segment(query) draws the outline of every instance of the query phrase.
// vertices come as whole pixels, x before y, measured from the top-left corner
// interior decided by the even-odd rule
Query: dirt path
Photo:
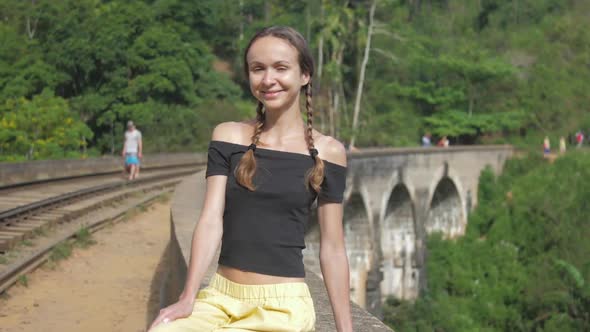
[[[53,269],[46,267],[37,270],[27,277],[28,287],[20,285],[12,287],[0,301],[0,332],[41,331],[45,332],[58,331],[145,331],[148,316],[158,305],[157,289],[165,262],[163,257],[169,238],[169,203],[156,203],[144,211],[125,221],[106,228],[94,234],[93,238],[97,243],[85,249],[75,248],[70,258],[60,262]]]

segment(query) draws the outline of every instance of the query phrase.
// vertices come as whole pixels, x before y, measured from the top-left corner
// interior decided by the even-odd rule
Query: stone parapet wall
[[[47,160],[13,163],[0,163],[0,187],[18,184],[78,176],[82,176],[94,174],[103,174],[121,171],[123,166],[123,157],[107,157],[69,160]],[[176,153],[174,154],[151,154],[145,155],[142,159],[142,169],[150,169],[175,165],[181,166],[206,162],[206,154],[202,153]]]

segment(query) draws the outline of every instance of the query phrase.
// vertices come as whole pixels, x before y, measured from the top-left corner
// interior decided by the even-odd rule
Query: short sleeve
[[[230,150],[221,144],[213,140],[209,145],[208,152],[207,166],[206,173],[206,177],[217,175],[229,175],[230,171]]]
[[[346,184],[346,178],[347,168],[339,165],[325,162],[324,175],[324,179],[322,183],[321,188],[319,195],[320,200],[338,203],[342,202],[345,188]]]

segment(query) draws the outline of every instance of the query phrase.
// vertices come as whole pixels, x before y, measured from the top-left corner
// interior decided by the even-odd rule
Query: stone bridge
[[[480,172],[489,165],[496,174],[500,172],[505,161],[513,155],[512,146],[467,146],[445,148],[415,148],[366,150],[349,154],[349,165],[344,210],[344,228],[351,275],[351,296],[356,303],[380,317],[382,301],[389,296],[410,300],[416,298],[425,284],[425,236],[433,232],[441,232],[447,239],[462,235],[466,228],[468,215],[477,203],[478,183]],[[319,230],[316,222],[312,220],[306,238],[305,263],[312,271],[319,272]]]

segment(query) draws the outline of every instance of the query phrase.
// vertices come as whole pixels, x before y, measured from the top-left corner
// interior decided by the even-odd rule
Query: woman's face
[[[287,41],[276,37],[267,36],[258,39],[252,44],[247,54],[247,58],[250,88],[253,95],[264,104],[267,110],[280,109],[288,109],[294,105],[298,106],[299,95],[302,86],[306,85],[310,79],[309,75],[301,72],[298,59],[299,54],[296,48]]]

